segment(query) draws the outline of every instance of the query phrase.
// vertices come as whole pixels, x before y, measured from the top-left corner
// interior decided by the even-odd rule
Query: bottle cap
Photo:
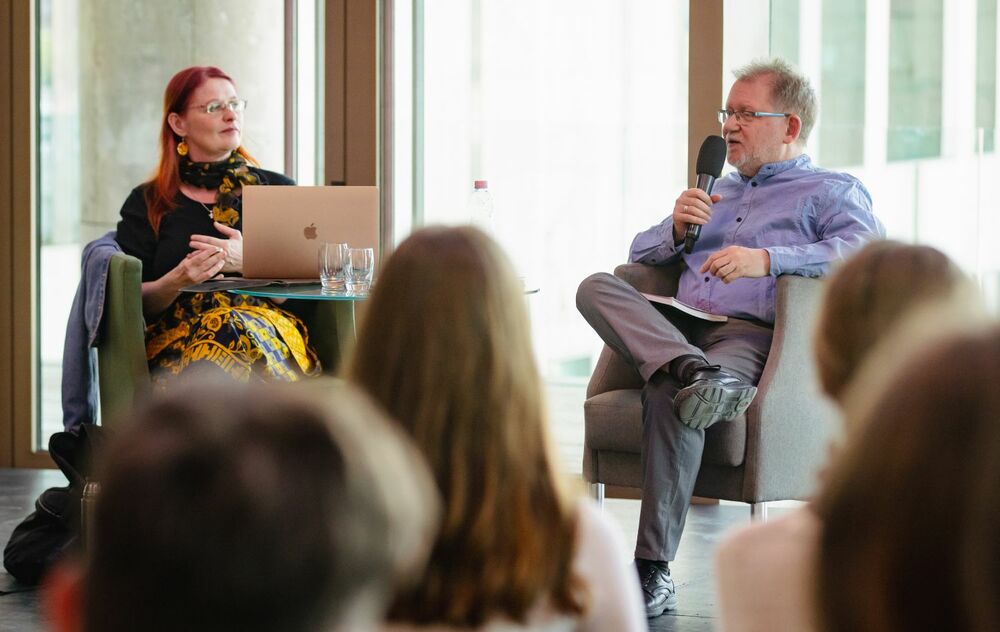
[[[488,180],[474,180],[474,189],[478,190],[481,189],[488,189]]]

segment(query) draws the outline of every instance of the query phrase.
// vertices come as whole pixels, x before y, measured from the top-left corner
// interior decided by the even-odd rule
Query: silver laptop
[[[374,247],[376,271],[379,265],[379,191],[375,186],[244,186],[243,190],[242,213],[243,243],[243,275],[248,278],[289,279],[318,279],[318,248],[322,242],[346,242],[352,247]]]

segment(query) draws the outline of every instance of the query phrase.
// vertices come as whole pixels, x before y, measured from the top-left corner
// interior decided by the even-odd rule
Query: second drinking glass
[[[365,248],[349,248],[349,262],[347,268],[347,281],[348,291],[356,295],[365,295],[369,292],[374,272],[374,248],[369,247]]]

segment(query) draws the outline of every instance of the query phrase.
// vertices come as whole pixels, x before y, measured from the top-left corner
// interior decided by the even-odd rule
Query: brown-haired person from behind
[[[135,409],[107,450],[100,472],[101,488],[85,563],[63,562],[49,578],[43,600],[53,630],[83,632],[322,632],[371,629],[379,621],[396,582],[413,580],[426,560],[437,522],[439,504],[428,469],[410,441],[366,396],[343,384],[318,380],[298,385],[182,384]]]
[[[866,630],[881,632],[980,632],[1000,630],[1000,395],[1000,329],[995,324],[987,330],[942,341],[907,363],[854,425],[857,433],[831,474],[827,487],[815,504],[824,524],[819,542],[816,590],[820,630],[831,632]]]
[[[444,502],[444,516],[425,575],[413,589],[398,593],[389,615],[390,630],[581,630],[629,632],[646,629],[637,579],[622,554],[621,536],[591,502],[571,491],[558,471],[549,440],[541,380],[534,359],[523,287],[506,256],[488,236],[472,227],[423,229],[405,240],[387,262],[376,284],[347,374],[398,420],[426,457]]]
[[[241,194],[243,185],[291,185],[295,182],[280,174],[260,169],[241,143],[245,100],[239,97],[232,79],[217,67],[195,66],[176,73],[166,87],[160,137],[160,163],[153,178],[133,190],[122,207],[116,239],[125,253],[142,260],[142,306],[148,325],[146,333],[147,358],[155,382],[162,385],[165,379],[195,365],[215,368],[241,381],[255,376],[288,382],[320,373],[318,358],[308,344],[306,328],[298,318],[266,299],[217,292],[181,293],[181,288],[206,281],[220,274],[235,275],[242,273]]]
[[[956,318],[979,318],[983,309],[972,283],[945,254],[929,246],[907,245],[894,241],[877,241],[865,246],[859,253],[835,270],[825,287],[814,338],[818,377],[822,389],[844,414],[858,394],[851,384],[867,376],[868,362],[880,345],[893,344],[915,314],[935,306],[948,305]],[[821,524],[813,508],[809,505],[764,524],[748,526],[726,536],[716,553],[721,629],[727,632],[743,632],[784,630],[805,631],[815,629],[811,592],[816,544]],[[918,347],[924,336],[920,339],[904,341],[910,347]],[[892,443],[879,446],[881,450],[890,450]],[[850,414],[843,419],[850,426]]]

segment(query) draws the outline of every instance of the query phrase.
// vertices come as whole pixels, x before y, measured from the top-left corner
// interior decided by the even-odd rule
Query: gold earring
[[[188,147],[185,141],[183,139],[176,145],[176,152],[181,156],[187,156],[189,151]]]

